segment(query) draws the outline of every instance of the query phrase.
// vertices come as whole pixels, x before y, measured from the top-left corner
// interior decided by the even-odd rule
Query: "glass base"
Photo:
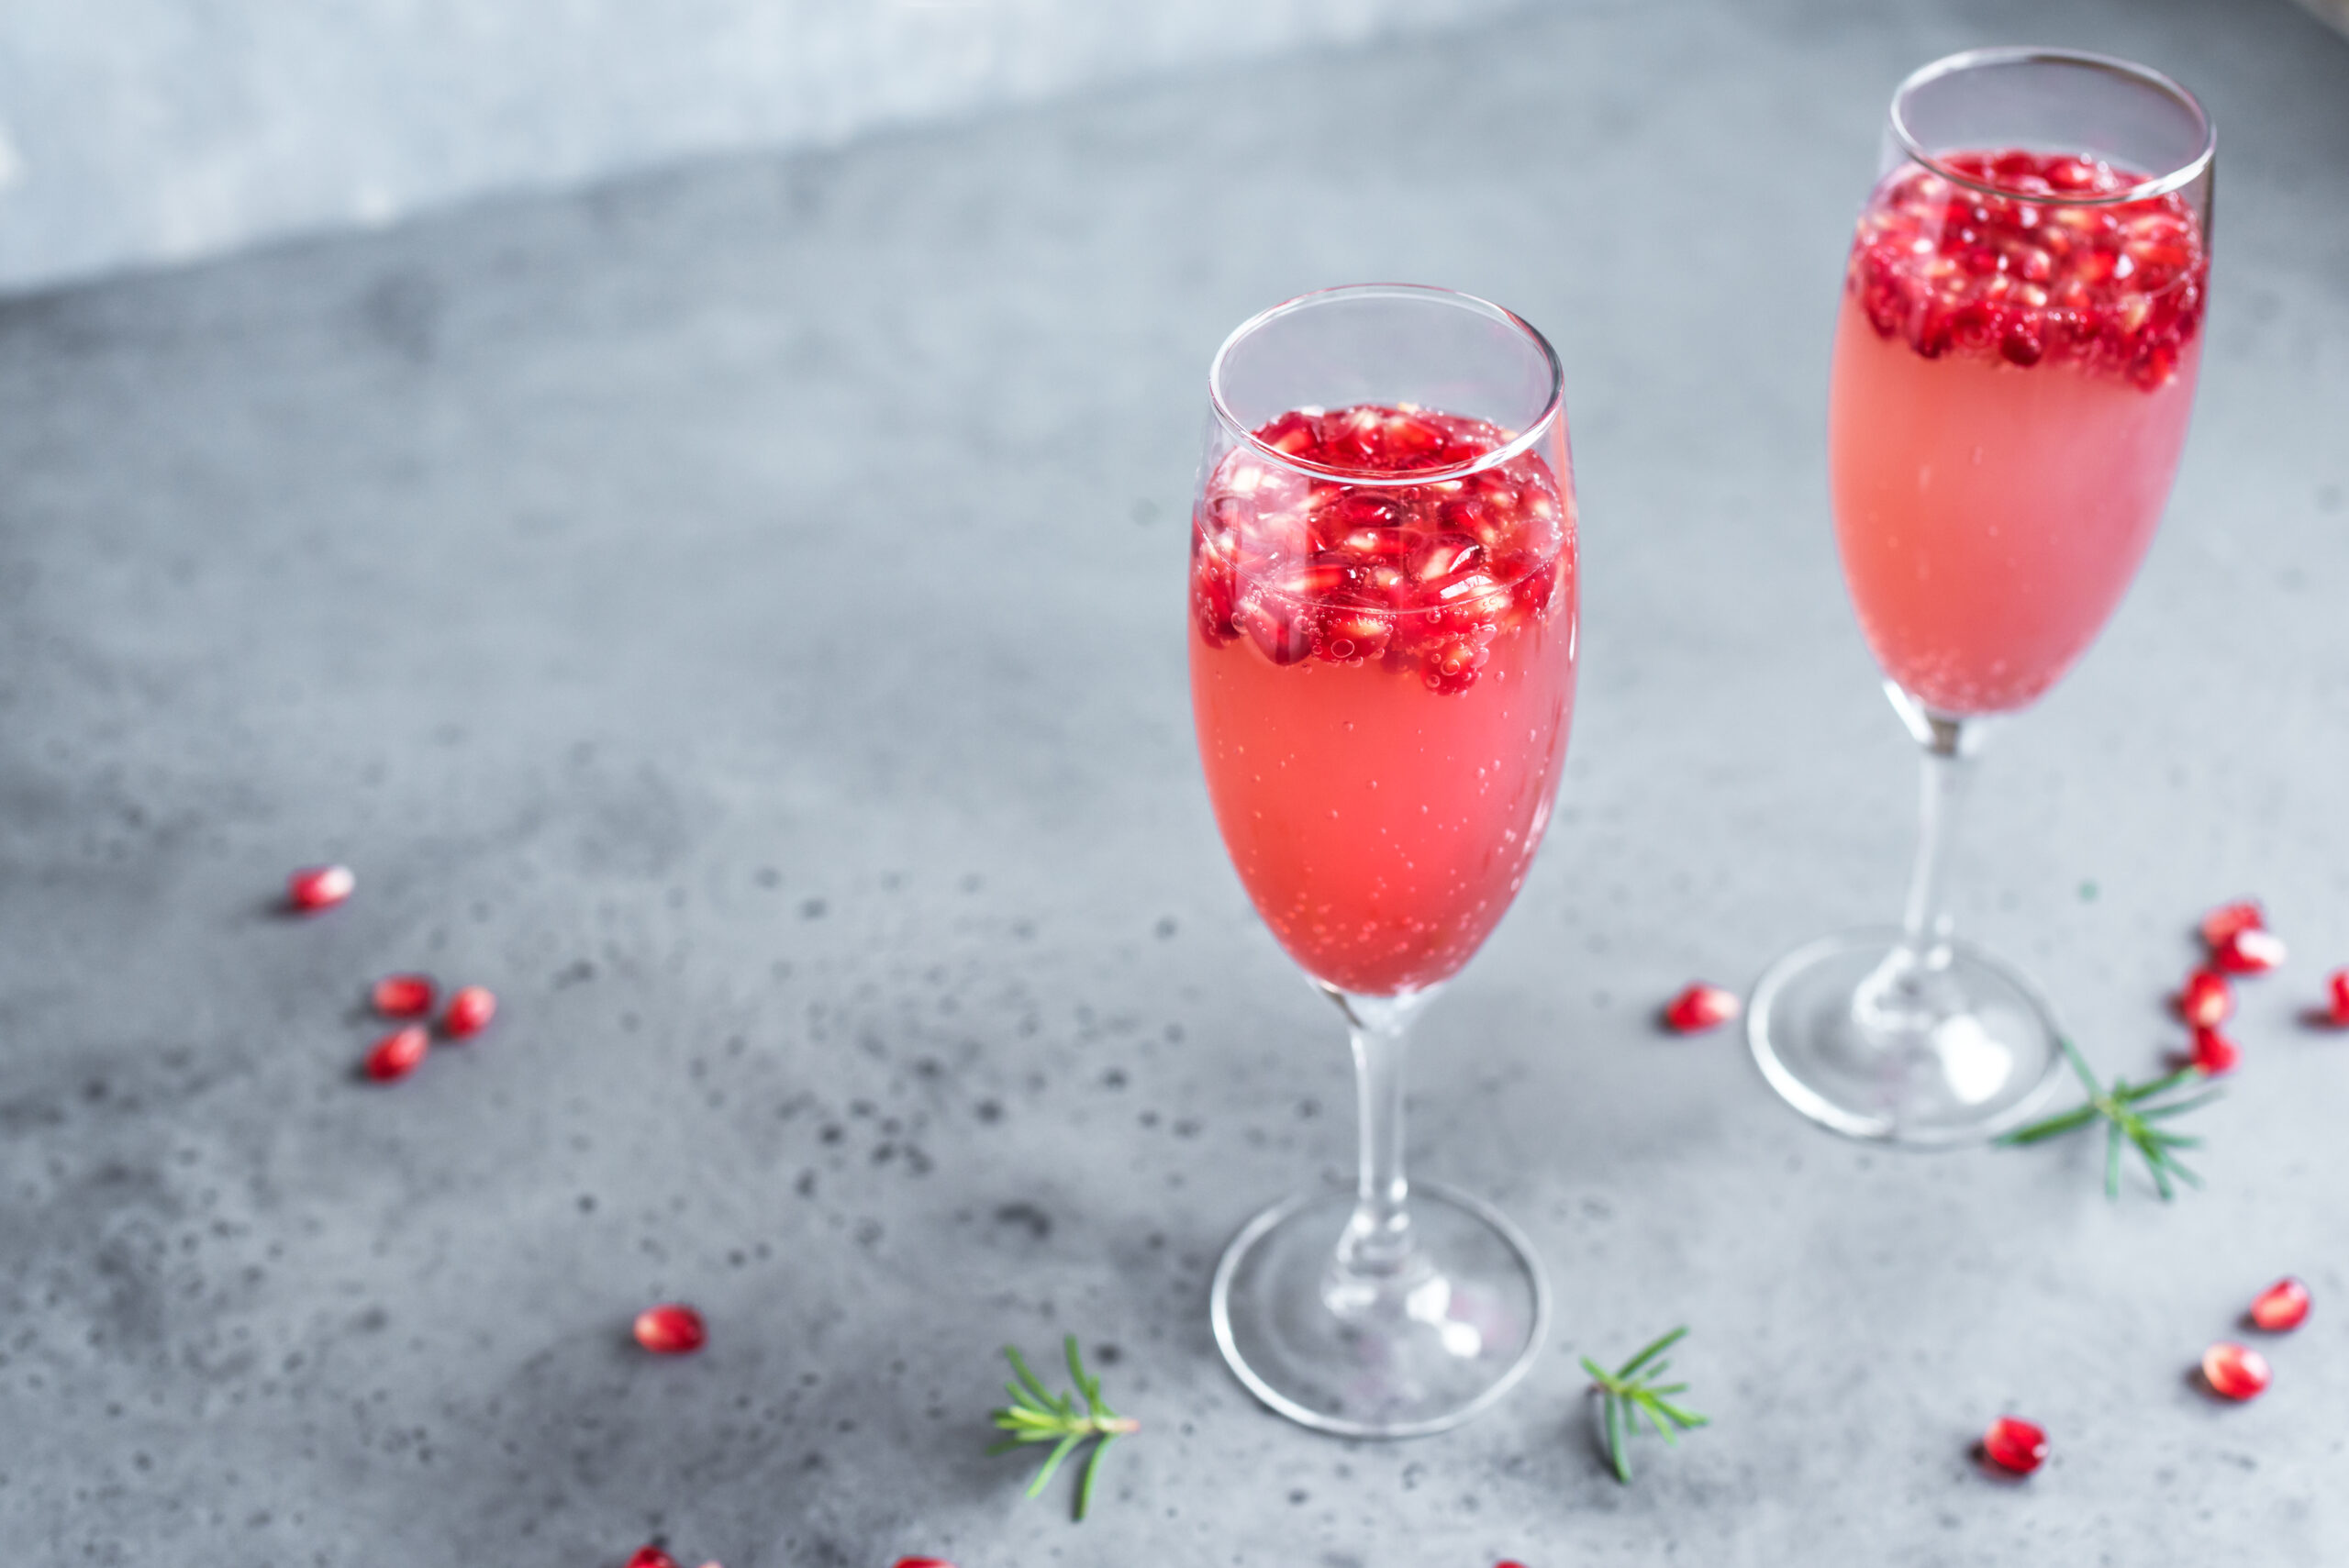
[[[1214,1333],[1226,1360],[1243,1384],[1270,1408],[1310,1429],[1353,1437],[1402,1438],[1444,1431],[1489,1407],[1525,1375],[1538,1354],[1548,1327],[1551,1296],[1526,1238],[1491,1207],[1440,1185],[1413,1182],[1408,1198],[1415,1259],[1395,1277],[1371,1284],[1337,1270],[1336,1249],[1355,1207],[1352,1191],[1301,1195],[1260,1214],[1241,1230],[1219,1262],[1210,1299]]]
[[[1763,976],[1749,1005],[1746,1028],[1753,1054],[1774,1090],[1805,1116],[1847,1136],[1910,1146],[1948,1146],[1986,1141],[2025,1123],[2047,1096],[2061,1068],[2060,1025],[2049,1002],[2021,972],[1978,947],[1949,940],[1930,962],[1909,962],[1897,929],[1870,929],[1828,937],[1787,953]]]

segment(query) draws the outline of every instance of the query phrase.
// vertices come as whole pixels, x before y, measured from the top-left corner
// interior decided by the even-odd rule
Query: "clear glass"
[[[1947,895],[1954,838],[1986,728],[2038,698],[2086,651],[2128,586],[2165,506],[2187,429],[2202,343],[2215,144],[2208,115],[2182,87],[2146,68],[2091,54],[1997,49],[1953,56],[1915,72],[1894,95],[1879,177],[1857,225],[1841,306],[1831,379],[1830,472],[1839,550],[1858,618],[1898,714],[1924,751],[1921,833],[1901,926],[1823,939],[1783,958],[1763,977],[1748,1011],[1749,1043],[1771,1084],[1805,1115],[1854,1137],[1929,1146],[1982,1140],[2026,1120],[2058,1073],[2060,1022],[2039,989],[2005,961],[1953,938]]]
[[[1572,718],[1577,618],[1575,521],[1558,361],[1540,334],[1506,310],[1449,290],[1371,284],[1305,295],[1247,322],[1224,344],[1210,373],[1211,416],[1194,511],[1188,639],[1195,717],[1208,794],[1235,869],[1273,935],[1341,1012],[1351,1032],[1359,1095],[1360,1171],[1353,1192],[1309,1193],[1267,1209],[1244,1229],[1220,1261],[1211,1296],[1217,1342],[1241,1381],[1271,1407],[1311,1428],[1354,1436],[1395,1437],[1442,1430],[1487,1407],[1526,1373],[1544,1339],[1550,1297],[1523,1236],[1481,1202],[1405,1177],[1404,1091],[1409,1025],[1475,952],[1511,903],[1547,825]]]

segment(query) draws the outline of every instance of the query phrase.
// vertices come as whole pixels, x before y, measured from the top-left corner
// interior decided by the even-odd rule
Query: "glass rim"
[[[1228,336],[1212,360],[1208,376],[1210,403],[1217,419],[1237,443],[1268,462],[1308,477],[1368,486],[1400,487],[1452,482],[1502,466],[1534,449],[1564,415],[1564,375],[1562,362],[1545,337],[1520,316],[1479,296],[1435,285],[1403,284],[1358,284],[1330,286],[1299,295],[1272,306],[1245,320]],[[1347,300],[1378,298],[1421,301],[1458,308],[1512,328],[1539,352],[1549,376],[1548,393],[1539,414],[1510,439],[1464,464],[1404,473],[1373,472],[1302,461],[1259,439],[1235,414],[1224,397],[1223,380],[1227,360],[1241,342],[1278,320],[1323,305]]]
[[[2108,206],[2143,201],[2179,191],[2208,173],[2217,150],[2215,126],[2204,106],[2187,88],[2162,72],[2121,58],[2087,51],[2032,47],[1995,47],[1961,51],[1938,59],[1911,72],[1895,90],[1887,113],[1890,128],[1909,158],[1931,172],[1965,188],[2003,197],[2027,199],[2043,206]],[[1902,108],[1915,91],[1944,77],[1975,69],[2036,62],[2078,66],[2132,79],[2161,92],[2188,111],[2201,133],[2197,154],[2175,169],[2155,174],[2122,191],[2099,195],[2037,195],[2018,191],[1957,171],[1920,143],[1903,117]]]

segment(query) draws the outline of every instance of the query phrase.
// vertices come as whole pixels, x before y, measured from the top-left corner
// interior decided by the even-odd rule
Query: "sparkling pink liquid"
[[[1834,517],[1844,571],[1865,637],[1886,673],[1932,708],[1960,717],[2016,709],[2039,697],[2090,644],[2130,583],[2156,528],[2185,436],[2199,354],[2199,339],[2184,346],[2174,379],[2154,391],[2077,362],[2022,367],[1982,356],[1920,357],[1906,342],[1880,338],[1848,296],[1837,329],[1831,393],[1830,456]]]
[[[2061,192],[2125,189],[2137,177],[2081,160],[2016,152],[1965,155],[1971,172],[2022,184],[2022,196],[1985,195],[1912,168],[1887,181],[1862,218],[1836,334],[1829,409],[1831,482],[1840,554],[1865,636],[1887,674],[1932,709],[1959,717],[2012,710],[2034,701],[2077,660],[2110,615],[2144,554],[2168,493],[2184,440],[2199,358],[2199,319],[2206,263],[2196,217],[2178,197],[2104,206],[2064,204]]]
[[[1350,666],[1308,662],[1278,668],[1244,639],[1219,648],[1191,639],[1191,688],[1210,798],[1236,870],[1272,932],[1306,972],[1337,988],[1374,995],[1417,989],[1451,976],[1476,951],[1516,895],[1549,818],[1572,716],[1575,673],[1572,603],[1549,620],[1528,626],[1497,647],[1474,690],[1444,695],[1371,662]]]

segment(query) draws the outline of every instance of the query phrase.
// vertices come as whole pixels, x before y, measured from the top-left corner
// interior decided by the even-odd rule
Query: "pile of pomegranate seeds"
[[[385,1017],[405,1018],[424,1017],[429,1014],[436,996],[436,987],[429,976],[410,973],[386,976],[376,983],[371,993],[372,1003],[376,1011]]]
[[[1210,475],[1195,520],[1192,595],[1195,619],[1203,639],[1217,649],[1244,638],[1273,664],[1286,667],[1310,658],[1345,666],[1371,662],[1419,680],[1432,692],[1455,695],[1474,687],[1497,638],[1550,615],[1558,600],[1571,522],[1551,469],[1532,452],[1464,477],[1400,484],[1347,484],[1347,475],[1385,477],[1456,469],[1508,443],[1508,434],[1486,422],[1404,406],[1360,406],[1336,411],[1293,410],[1254,431],[1257,439],[1314,473],[1283,466],[1248,447],[1230,452]]]
[[[378,1081],[391,1081],[409,1075],[425,1059],[430,1043],[430,1033],[421,1023],[412,1023],[379,1040],[362,1063],[366,1076]],[[424,974],[406,973],[384,977],[372,988],[371,1000],[377,1012],[393,1018],[420,1018],[430,1012],[437,992],[433,981]],[[477,1033],[488,1024],[495,1010],[495,997],[485,987],[466,985],[453,995],[439,1023],[444,1039],[462,1039]]]
[[[2198,929],[2209,953],[2209,963],[2190,973],[2176,999],[2178,1013],[2193,1029],[2192,1064],[2206,1075],[2216,1076],[2232,1071],[2240,1062],[2241,1049],[2218,1029],[2234,1010],[2234,998],[2227,975],[2261,973],[2283,962],[2287,951],[2282,940],[2266,929],[2263,908],[2255,900],[2240,900],[2213,908],[2201,921]]]
[[[1735,994],[1708,984],[1698,983],[1688,985],[1666,1005],[1663,1017],[1667,1028],[1677,1034],[1708,1031],[1737,1018],[1742,1006]]]
[[[428,1030],[420,1025],[410,1024],[384,1036],[371,1049],[363,1062],[363,1070],[368,1077],[378,1082],[387,1082],[405,1077],[421,1064],[429,1048],[430,1039]]]
[[[2044,1431],[2036,1424],[2013,1417],[2001,1417],[1992,1422],[1981,1441],[1983,1457],[1999,1469],[2017,1475],[2027,1475],[2040,1467],[2047,1456],[2048,1447]]]
[[[336,906],[346,900],[355,889],[355,874],[347,867],[339,864],[298,869],[288,877],[287,901],[290,907],[301,913],[315,913]]]
[[[2207,284],[2207,258],[2196,214],[2176,194],[2117,205],[2083,206],[2080,199],[2110,197],[2143,182],[2144,176],[2077,156],[2011,151],[1948,153],[1940,161],[1961,176],[1997,187],[1999,195],[1976,190],[1912,163],[1881,185],[1860,220],[1849,266],[1848,284],[1879,336],[1904,340],[1927,359],[1954,353],[1999,358],[2020,367],[2068,360],[2125,374],[2141,388],[2156,389],[2171,381],[2182,348],[2198,331]]]
[[[2305,1321],[2311,1306],[2311,1296],[2306,1284],[2296,1277],[2287,1276],[2269,1287],[2254,1299],[2249,1310],[2249,1318],[2257,1328],[2269,1332],[2286,1332],[2297,1329]]]
[[[430,1032],[420,1024],[410,1024],[377,1040],[362,1062],[362,1072],[371,1080],[386,1083],[408,1076],[422,1063],[430,1047]],[[378,1015],[394,1019],[418,1019],[429,1016],[438,992],[432,978],[421,973],[405,973],[384,976],[370,988],[370,1002]],[[346,866],[333,865],[298,869],[287,878],[288,906],[305,913],[314,913],[344,902],[355,889],[355,874]],[[496,999],[485,986],[467,985],[453,995],[439,1026],[446,1039],[462,1039],[481,1032],[495,1014]]]
[[[663,1304],[646,1308],[633,1320],[634,1338],[642,1348],[655,1354],[669,1355],[685,1354],[698,1351],[706,1342],[706,1326],[700,1314],[691,1307],[680,1304]]]
[[[2229,1400],[2244,1401],[2257,1396],[2268,1387],[2273,1374],[2266,1358],[2255,1351],[2237,1343],[2223,1341],[2212,1344],[2205,1352],[2201,1364],[2204,1380],[2212,1392]]]

